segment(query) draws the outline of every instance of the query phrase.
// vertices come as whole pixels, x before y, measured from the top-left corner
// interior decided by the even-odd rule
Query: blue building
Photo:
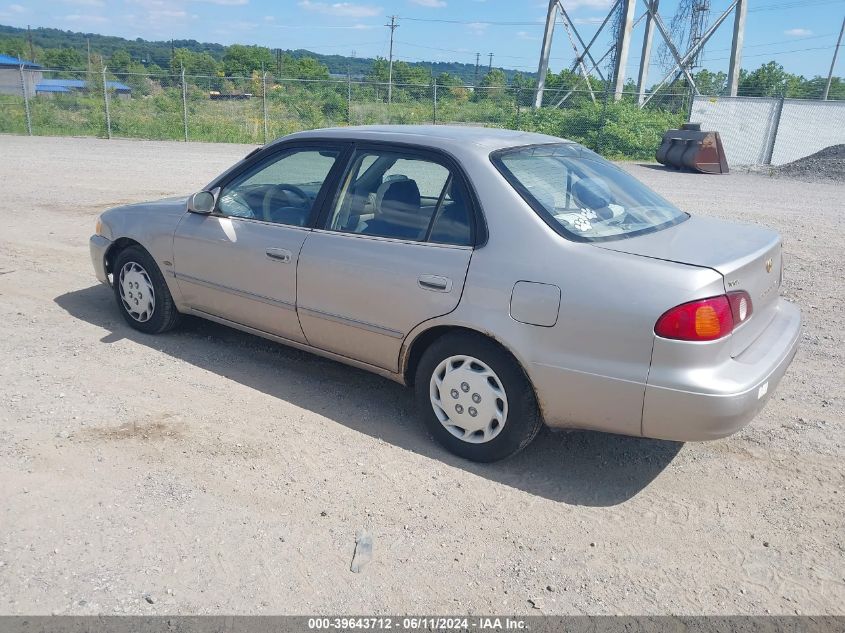
[[[22,87],[25,85],[27,96],[35,95],[35,86],[43,79],[42,66],[33,62],[6,55],[0,55],[0,94],[23,96]],[[23,67],[23,84],[21,78],[21,67]]]

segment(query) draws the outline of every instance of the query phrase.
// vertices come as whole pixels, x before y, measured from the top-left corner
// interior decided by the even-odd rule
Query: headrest
[[[601,209],[607,207],[612,201],[612,195],[605,181],[599,178],[582,178],[575,183],[572,188],[572,193],[579,204],[593,210]]]
[[[380,211],[383,213],[397,212],[402,213],[412,213],[417,214],[421,205],[421,196],[416,181],[410,180],[398,180],[390,184],[384,193],[382,199]]]

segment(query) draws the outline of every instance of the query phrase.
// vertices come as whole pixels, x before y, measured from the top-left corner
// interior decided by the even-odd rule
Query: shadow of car
[[[54,302],[73,317],[109,331],[99,342],[106,346],[125,338],[323,416],[346,427],[473,474],[557,502],[587,506],[613,506],[631,499],[650,484],[671,462],[684,444],[588,431],[552,432],[546,429],[544,441],[534,443],[512,458],[493,464],[474,463],[454,456],[430,440],[417,420],[411,391],[385,378],[201,319],[191,317],[177,332],[156,336],[146,335],[129,327],[119,313],[110,289],[100,284],[56,297]],[[244,362],[231,363],[231,355],[238,355]]]

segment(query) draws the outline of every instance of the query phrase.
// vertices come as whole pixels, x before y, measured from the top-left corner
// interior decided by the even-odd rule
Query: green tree
[[[702,95],[720,95],[725,92],[727,85],[727,75],[721,71],[715,73],[706,69],[703,69],[693,75],[697,88]]]
[[[173,75],[180,75],[183,67],[187,76],[217,76],[219,69],[218,63],[207,52],[194,52],[185,48],[175,49],[170,63],[170,70]]]
[[[503,71],[499,69],[492,69],[483,77],[474,93],[474,101],[489,100],[499,100],[505,96],[507,80]]]
[[[777,96],[786,96],[790,84],[795,85],[794,77],[785,71],[783,66],[773,61],[764,64],[754,71],[749,72],[744,70],[740,72],[739,94],[746,96],[758,96],[762,97]]]
[[[10,55],[11,56],[26,60],[28,56],[28,47],[26,41],[20,37],[2,37],[0,40],[0,54]]]
[[[290,67],[286,66],[286,76],[293,77],[299,79],[329,79],[330,76],[328,67],[312,57],[304,57],[294,60]]]
[[[81,55],[77,50],[70,48],[50,48],[44,49],[40,57],[40,63],[47,68],[51,69],[68,70],[77,70],[84,69],[86,64]]]
[[[130,54],[124,49],[119,49],[114,51],[109,58],[108,67],[112,72],[128,72],[129,67],[132,65],[132,59]]]
[[[228,47],[223,58],[223,64],[224,70],[227,76],[249,77],[253,71],[260,71],[263,67],[269,70],[276,61],[268,48],[251,45],[244,45],[236,44]]]

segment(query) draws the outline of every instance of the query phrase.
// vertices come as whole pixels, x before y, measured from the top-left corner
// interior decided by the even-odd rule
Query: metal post
[[[27,90],[24,72],[24,65],[22,64],[19,66],[22,95],[24,99],[26,124],[28,135],[32,136],[32,130],[31,115]]]
[[[546,76],[548,71],[549,59],[555,23],[557,18],[558,0],[550,0],[548,7],[545,27],[538,69],[538,78],[534,101],[534,107],[539,109],[542,105],[543,94],[545,87]]]
[[[268,119],[267,96],[266,79],[267,73],[262,71],[262,95],[263,117],[263,132],[264,144],[267,144],[268,140]]]
[[[842,25],[834,52],[827,80],[822,99],[827,101],[832,81],[833,74],[839,48],[841,44],[843,36],[843,32],[845,32],[845,18],[844,16]]]
[[[747,5],[746,0],[737,0],[731,52],[729,67],[728,79],[727,81],[730,96],[737,96],[741,67],[741,58],[744,36],[744,31],[747,12]]]
[[[112,138],[111,123],[108,92],[106,77],[107,68],[103,65],[102,73],[103,91],[105,114],[107,136],[108,140]]]
[[[184,142],[188,142],[189,138],[188,125],[187,98],[187,91],[184,66],[182,64],[181,69],[181,82],[182,94],[183,116]]]
[[[765,165],[771,165],[771,162],[778,133],[785,100],[783,94],[780,99],[778,107],[774,114],[772,125],[772,133],[770,141],[767,148],[763,163]]]
[[[389,62],[388,94],[388,114],[392,101],[392,86],[393,64],[393,50],[394,30],[399,27],[396,23],[396,16],[392,15],[390,18],[390,24],[384,25],[390,28]]]
[[[347,123],[352,126],[352,101],[351,78],[351,72],[348,68],[347,77]]]
[[[434,78],[432,83],[433,87],[433,124],[437,125],[437,87],[436,78]]]
[[[646,18],[645,30],[638,77],[638,104],[642,106],[645,98],[646,86],[650,62],[651,51],[654,31],[654,27],[652,13],[657,12],[658,8],[659,0],[650,0],[650,4],[649,11]]]
[[[635,0],[624,0],[622,8],[623,14],[623,21],[620,30],[617,46],[616,62],[614,72],[614,100],[618,101],[622,96],[624,89],[625,78],[627,62],[634,19],[635,6]]]

